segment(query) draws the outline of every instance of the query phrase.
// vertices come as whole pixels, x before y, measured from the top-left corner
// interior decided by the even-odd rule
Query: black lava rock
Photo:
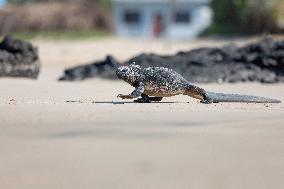
[[[68,81],[81,80],[94,77],[98,77],[108,79],[115,79],[117,78],[115,72],[116,68],[120,65],[112,56],[107,56],[105,60],[101,61],[99,61],[89,64],[75,67],[68,69],[66,69],[63,76],[58,79],[61,81]]]
[[[1,43],[0,44],[0,77],[18,77],[37,78],[40,71],[40,62],[37,48],[32,45],[31,43],[24,41],[16,39],[14,39],[10,36],[5,36]]]
[[[141,54],[132,58],[123,64],[128,65],[134,62],[142,67],[159,66],[170,68],[176,71],[185,77],[188,81],[205,83],[212,82],[254,82],[269,83],[284,82],[284,41],[278,41],[269,38],[258,41],[259,42],[242,47],[238,47],[233,44],[219,48],[202,48],[193,50],[186,52],[179,52],[175,55],[171,56],[162,56],[155,54]],[[91,77],[101,77],[111,79],[117,79],[114,74],[114,70],[117,66],[117,61],[115,66],[110,66],[103,61],[98,63],[98,65],[92,64],[81,66],[66,70],[63,78],[69,78],[63,80],[79,80]],[[70,78],[69,75],[73,75]]]

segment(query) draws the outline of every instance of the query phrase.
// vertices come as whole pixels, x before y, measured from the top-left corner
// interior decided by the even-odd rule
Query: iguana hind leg
[[[150,103],[151,101],[150,102],[150,97],[147,95],[143,93],[142,92],[141,96],[142,97],[135,100],[134,101],[134,102],[141,103]]]
[[[160,102],[163,98],[164,97],[149,97],[150,99],[150,101]]]
[[[201,100],[202,103],[212,103],[212,102],[208,97],[207,92],[203,89],[199,87],[192,85],[188,85],[185,90],[184,95],[187,95],[194,98]]]

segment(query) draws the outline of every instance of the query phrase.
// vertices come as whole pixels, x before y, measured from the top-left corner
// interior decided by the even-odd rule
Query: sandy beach
[[[197,100],[184,96],[177,96],[165,99],[161,103],[139,104],[121,100],[116,98],[116,94],[132,92],[132,87],[121,81],[115,81],[92,79],[81,82],[57,82],[56,79],[61,75],[64,68],[97,60],[110,53],[120,60],[124,60],[141,52],[152,52],[168,54],[203,46],[218,46],[228,43],[228,41],[201,40],[188,42],[179,42],[147,40],[107,39],[84,41],[52,41],[36,40],[32,42],[40,49],[42,64],[41,74],[38,80],[7,78],[0,78],[0,188],[11,189],[87,189],[91,188],[106,189],[159,189],[187,188],[208,189],[251,189],[284,188],[284,84],[261,85],[257,83],[235,84],[199,84],[205,89],[218,92],[249,94],[276,98],[283,101],[279,104],[258,104],[236,103],[201,104]],[[240,40],[239,44],[247,43],[247,40]]]

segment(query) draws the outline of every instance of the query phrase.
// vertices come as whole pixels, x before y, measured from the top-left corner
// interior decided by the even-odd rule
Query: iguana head
[[[134,62],[133,64],[132,64],[128,66],[121,66],[116,70],[116,74],[118,77],[118,78],[122,79],[132,85],[133,85],[138,81],[141,76],[141,67],[137,65],[136,66]]]

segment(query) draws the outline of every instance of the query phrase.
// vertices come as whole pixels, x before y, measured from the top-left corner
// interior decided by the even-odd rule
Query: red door
[[[153,19],[153,36],[156,37],[160,37],[163,32],[164,27],[163,26],[163,20],[161,14],[156,14]]]

